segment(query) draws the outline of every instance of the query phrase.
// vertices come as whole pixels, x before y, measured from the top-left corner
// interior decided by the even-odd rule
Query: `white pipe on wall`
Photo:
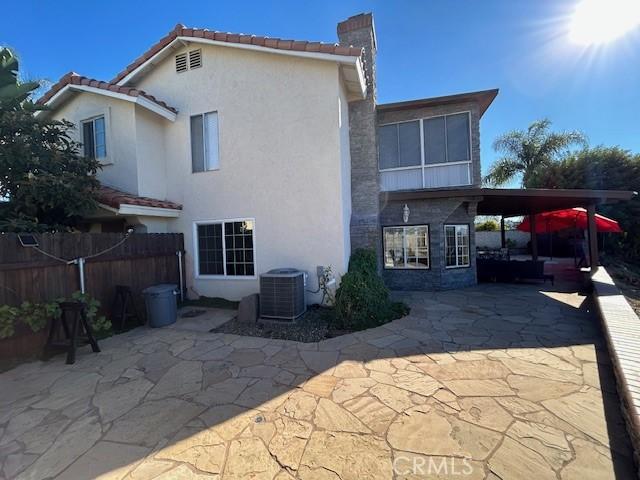
[[[184,291],[183,278],[182,255],[182,251],[177,251],[179,271],[180,294],[181,303],[182,302],[184,301]]]

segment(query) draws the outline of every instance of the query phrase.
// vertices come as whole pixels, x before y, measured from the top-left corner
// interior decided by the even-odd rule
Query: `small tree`
[[[502,185],[520,176],[522,187],[530,187],[530,179],[537,171],[550,165],[557,161],[560,155],[573,145],[579,145],[586,146],[586,138],[582,133],[575,131],[555,133],[550,131],[551,122],[547,119],[534,121],[525,131],[515,130],[507,133],[497,138],[493,145],[494,150],[503,153],[503,157],[495,162],[484,179],[485,183],[494,186]]]
[[[402,303],[392,302],[389,296],[389,292],[384,283],[377,273],[377,263],[375,251],[368,249],[356,249],[351,256],[348,271],[342,278],[340,285],[336,293],[335,306],[336,314],[333,322],[333,326],[340,329],[357,330],[375,327],[408,314],[408,308]]]
[[[74,126],[70,122],[51,120],[34,114],[43,108],[33,103],[30,98],[34,90],[39,86],[39,82],[20,82],[18,74],[18,60],[9,49],[0,49],[0,231],[44,231],[67,230],[75,226],[81,218],[97,208],[94,193],[99,184],[95,177],[100,166],[99,161],[79,156],[79,144],[71,139],[69,132]]]
[[[488,219],[486,220],[476,224],[475,227],[476,231],[496,231],[500,230],[500,226],[498,222],[496,220],[492,219]]]
[[[633,154],[618,147],[600,147],[585,149],[569,156],[561,161],[555,163],[547,168],[538,171],[530,177],[530,186],[534,188],[554,188],[640,191],[640,154]],[[622,235],[611,235],[615,242],[620,244],[615,250],[630,259],[640,260],[640,200],[637,196],[630,201],[598,206],[598,212],[615,219],[620,222],[621,228],[626,232]]]

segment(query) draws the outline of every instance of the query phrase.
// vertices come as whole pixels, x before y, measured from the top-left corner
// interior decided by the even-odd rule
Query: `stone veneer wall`
[[[430,269],[383,269],[382,275],[386,285],[391,289],[400,290],[435,290],[461,288],[477,284],[475,249],[475,233],[473,224],[476,213],[478,199],[474,197],[431,200],[427,201],[423,200],[400,202],[390,202],[382,200],[380,213],[381,235],[383,226],[403,226],[403,209],[405,202],[411,210],[408,225],[429,225]],[[445,268],[444,249],[444,224],[468,224],[470,235],[470,267]]]
[[[611,360],[614,370],[622,411],[634,451],[634,459],[640,479],[640,357],[640,319],[626,300],[607,272],[602,266],[590,277],[593,285],[593,294],[600,316],[603,333],[606,339]]]
[[[351,219],[351,242],[352,250],[361,247],[375,248],[379,254],[379,225],[378,221],[379,209],[379,190],[377,159],[376,104],[376,49],[375,34],[372,15],[368,13],[354,16],[338,24],[338,35],[340,43],[364,48],[364,66],[367,79],[367,94],[365,99],[349,103],[352,214]]]

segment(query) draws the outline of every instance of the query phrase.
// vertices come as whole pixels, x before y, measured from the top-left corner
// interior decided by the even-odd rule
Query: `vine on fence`
[[[111,322],[102,316],[96,318],[100,303],[97,299],[78,291],[73,293],[70,299],[60,298],[51,302],[41,303],[33,303],[25,301],[18,307],[14,307],[7,305],[0,305],[0,339],[8,338],[15,333],[15,326],[17,322],[21,322],[27,325],[35,332],[39,331],[46,327],[47,323],[50,319],[59,318],[61,314],[60,303],[66,301],[78,301],[86,304],[86,312],[87,318],[96,333],[108,331],[111,327]]]

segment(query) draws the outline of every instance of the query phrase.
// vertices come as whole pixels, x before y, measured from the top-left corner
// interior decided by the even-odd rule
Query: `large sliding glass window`
[[[378,128],[379,161],[382,189],[386,191],[419,188],[431,188],[466,185],[471,185],[471,167],[470,114],[466,112],[421,119],[413,121],[383,125]]]
[[[429,234],[427,225],[419,226],[402,226],[384,227],[384,267],[390,269],[425,269],[429,268]]]
[[[197,237],[197,256],[196,267],[198,276],[255,276],[254,229],[254,220],[248,219],[244,220],[225,221],[206,223],[198,223],[195,230]]]
[[[447,268],[466,267],[470,266],[469,247],[469,225],[445,225],[445,259]]]

